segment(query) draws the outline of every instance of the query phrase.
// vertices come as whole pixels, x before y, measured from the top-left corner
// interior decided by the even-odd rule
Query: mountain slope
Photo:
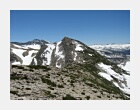
[[[13,59],[12,61],[11,59],[11,63],[14,64],[29,65],[31,64],[32,60],[35,56],[39,50],[40,50],[43,45],[48,44],[48,43],[47,41],[35,39],[35,40],[23,43],[15,42],[11,42],[11,46],[10,50],[11,48],[11,53],[12,53],[19,57],[22,61],[22,62],[18,60],[14,60],[13,56],[12,58],[12,54],[10,58]]]
[[[78,83],[79,85],[81,81],[83,83],[82,88],[85,84],[91,87],[90,88],[97,86],[102,90],[108,92],[106,93],[111,93],[119,95],[119,97],[124,97],[121,99],[127,99],[129,92],[130,88],[129,83],[129,73],[128,73],[123,69],[118,66],[115,63],[111,62],[105,57],[100,54],[95,50],[89,47],[83,43],[77,40],[72,39],[67,37],[64,37],[60,42],[52,43],[54,44],[48,43],[42,44],[40,45],[40,49],[34,48],[30,48],[24,47],[21,45],[16,46],[16,49],[15,47],[11,47],[11,52],[20,57],[23,61],[20,65],[28,65],[28,66],[21,66],[21,68],[26,71],[24,72],[19,73],[24,76],[24,74],[31,73],[31,75],[36,76],[36,71],[39,75],[39,82],[37,83],[42,83],[40,77],[41,79],[42,74],[47,74],[49,73],[44,73],[42,67],[43,66],[48,67],[45,65],[49,65],[50,68],[52,73],[57,74],[62,73],[62,80],[65,80],[66,75],[69,77],[74,78],[73,84],[77,87],[75,88],[79,88],[74,84]],[[18,77],[19,71],[16,66],[16,68],[13,68],[12,73],[13,77]],[[40,65],[39,71],[38,72],[34,69],[29,72],[31,70],[28,68],[29,64],[31,67],[36,68]],[[14,83],[19,83],[19,80],[13,80]],[[51,81],[54,80],[56,81],[56,76],[55,78],[51,77]],[[18,58],[17,58],[11,63],[16,63]],[[69,88],[65,87],[63,87],[67,90]],[[13,58],[11,55],[11,59],[15,59]],[[57,71],[53,71],[52,68],[55,70]],[[18,44],[13,44],[14,46]],[[42,77],[46,77],[46,75],[45,76]],[[79,92],[77,91],[79,95]],[[30,57],[30,62],[29,60]]]
[[[68,65],[68,66],[61,69],[55,67],[43,66],[18,66],[14,65],[12,66],[11,75],[10,79],[11,79],[11,86],[10,92],[12,101],[13,100],[17,99],[20,100],[22,99],[27,100],[128,100],[129,98],[118,88],[112,83],[99,75],[93,72],[87,71],[85,65],[78,64],[74,64],[72,65]]]

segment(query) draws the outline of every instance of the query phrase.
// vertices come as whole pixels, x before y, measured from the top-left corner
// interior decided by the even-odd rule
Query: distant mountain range
[[[130,53],[130,44],[125,44],[119,45],[113,44],[115,45],[98,45],[88,46],[85,44],[77,40],[66,37],[64,37],[61,41],[53,43],[47,42],[49,41],[35,39],[35,40],[23,43],[15,42],[11,42],[10,53],[10,61],[13,66],[13,67],[18,68],[17,67],[13,65],[17,65],[20,66],[24,68],[28,68],[30,66],[44,66],[52,68],[57,68],[58,70],[54,72],[58,73],[58,71],[63,73],[67,73],[69,75],[74,74],[78,74],[77,80],[81,81],[76,83],[80,83],[83,79],[84,77],[85,82],[81,82],[85,84],[88,82],[92,83],[89,85],[92,90],[91,84],[92,86],[97,84],[100,89],[98,91],[102,89],[103,89],[104,93],[107,88],[111,93],[114,93],[118,95],[114,97],[119,97],[119,99],[125,99],[129,98],[130,90],[129,80],[130,72],[129,70],[125,68],[125,65],[129,63]],[[13,72],[17,75],[13,69],[12,72]],[[75,80],[73,84],[76,84]]]
[[[97,45],[89,46],[99,52],[100,54],[104,56],[111,61],[115,63],[119,63],[118,64],[123,62],[129,60],[130,56],[130,44],[110,44],[106,45]]]
[[[104,56],[110,61],[114,63],[118,64],[118,66],[122,67],[124,69],[129,72],[130,72],[130,44],[109,44],[105,45],[95,45],[89,46],[94,49],[99,53]]]

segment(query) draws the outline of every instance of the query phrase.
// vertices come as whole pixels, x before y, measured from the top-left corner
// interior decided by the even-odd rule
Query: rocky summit
[[[42,40],[35,40],[24,43],[11,42],[10,60],[11,64],[10,85],[10,95],[12,100],[130,100],[130,86],[129,81],[130,73],[117,64],[108,60],[105,56],[99,53],[99,52],[83,43],[77,40],[65,37],[59,42],[52,43]]]

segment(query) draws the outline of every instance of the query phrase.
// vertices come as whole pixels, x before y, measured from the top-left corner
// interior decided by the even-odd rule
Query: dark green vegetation
[[[16,95],[18,94],[18,91],[14,90],[11,90],[10,93]]]
[[[27,75],[17,74],[18,73],[13,73],[12,75],[11,73],[10,79],[13,80],[25,80],[23,79],[27,80],[27,78],[28,80]]]
[[[16,65],[12,65],[12,68],[24,69],[24,67]]]
[[[44,92],[46,97],[53,98],[57,97],[55,96],[57,95],[51,94],[51,91],[42,91]]]
[[[48,66],[44,66],[36,65],[37,66],[33,65],[29,65],[28,67],[32,69],[44,69],[42,70],[47,71],[51,70],[51,68],[46,67]]]
[[[86,99],[89,100],[90,98],[90,96],[86,96]]]
[[[58,85],[59,88],[64,88],[64,86],[62,85]]]
[[[41,79],[43,83],[47,83],[47,84],[52,86],[55,87],[56,87],[56,84],[50,80],[46,78],[42,77]]]
[[[77,99],[71,96],[72,95],[67,94],[64,98],[63,96],[63,100],[75,100]]]

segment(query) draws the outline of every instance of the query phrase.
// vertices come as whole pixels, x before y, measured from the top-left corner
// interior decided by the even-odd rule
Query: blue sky
[[[119,44],[126,43],[130,43],[130,11],[128,10],[11,10],[10,13],[10,39],[11,41],[24,42],[29,41],[35,39],[41,39],[46,40],[52,42],[59,41],[65,36],[82,41],[83,42],[88,45],[99,44],[104,44],[115,43]]]

